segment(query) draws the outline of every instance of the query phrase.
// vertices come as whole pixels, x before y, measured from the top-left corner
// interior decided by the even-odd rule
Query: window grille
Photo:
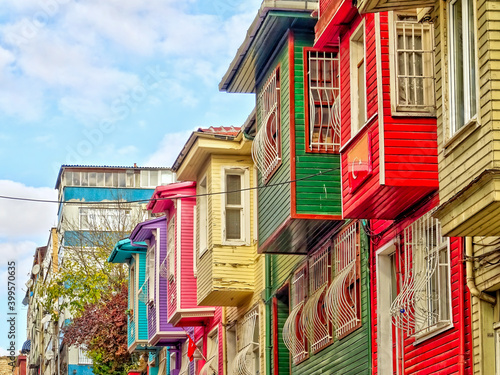
[[[335,335],[338,338],[344,337],[360,324],[360,309],[359,261],[359,243],[358,224],[354,223],[341,232],[334,240],[334,247],[332,265],[334,278],[325,296],[327,314],[333,323]]]
[[[87,356],[87,352],[86,347],[82,346],[80,347],[79,348],[79,358],[78,363],[82,365],[92,365],[93,363],[91,359]]]
[[[233,370],[235,374],[244,375],[253,375],[259,372],[259,361],[258,363],[259,355],[258,350],[259,346],[258,315],[258,307],[252,311],[246,314],[240,326],[240,335],[241,339],[238,340],[239,351],[234,361],[234,368]]]
[[[441,229],[438,220],[431,217],[430,211],[404,230],[404,242],[397,266],[400,272],[400,291],[391,306],[392,321],[395,326],[405,331],[410,335],[422,335],[440,327],[450,324],[450,286],[448,240],[441,235]]]
[[[269,179],[279,165],[281,159],[280,132],[281,134],[280,109],[280,88],[279,69],[276,69],[271,76],[259,95],[260,108],[259,109],[259,129],[252,143],[252,157],[255,164],[261,173],[264,181]]]
[[[295,273],[292,279],[292,309],[283,327],[283,339],[292,357],[293,363],[298,363],[307,357],[307,343],[305,331],[303,331],[302,316],[304,306],[307,292],[307,268],[304,267]]]
[[[175,220],[176,218],[174,214],[170,220],[168,224],[167,235],[168,239],[167,240],[167,267],[168,273],[167,271],[167,276],[169,280],[173,280],[175,277],[175,247],[176,249],[175,242]]]
[[[400,15],[395,23],[396,87],[396,105],[398,110],[402,110],[424,112],[429,112],[434,110],[434,55],[433,47],[432,24],[418,23],[415,16],[402,16]]]
[[[189,340],[186,340],[182,345],[182,349],[181,366],[178,375],[188,375],[189,373],[189,357],[187,356],[188,350],[188,346]]]
[[[158,375],[166,374],[166,357],[167,353],[166,348],[162,348],[159,353],[159,358]]]
[[[339,64],[337,53],[329,52],[308,51],[308,77],[309,99],[309,144],[311,151],[333,151],[338,152],[340,147],[340,131],[341,127],[340,116],[340,105]]]
[[[145,280],[146,288],[145,292],[147,300],[142,302],[148,303],[147,302],[153,301],[154,297],[155,285],[155,277],[156,279],[155,270],[155,245],[153,245],[148,247],[146,259],[146,282]]]
[[[148,281],[146,280],[141,287],[138,292],[138,300],[146,304],[148,303]]]
[[[207,345],[207,357],[206,355],[207,360],[203,367],[202,367],[198,375],[218,375],[218,329],[216,329],[214,333],[209,335]]]
[[[331,247],[329,243],[310,257],[309,264],[309,296],[306,304],[305,302],[302,322],[304,326],[303,328],[307,335],[308,340],[311,346],[311,351],[315,352],[322,348],[331,341],[330,322],[326,314],[325,305],[325,292],[329,283]]]

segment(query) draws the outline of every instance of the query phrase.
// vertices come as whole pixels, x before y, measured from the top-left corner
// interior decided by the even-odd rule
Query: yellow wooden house
[[[264,287],[264,255],[257,254],[256,189],[257,174],[251,155],[251,147],[255,129],[255,110],[241,128],[227,127],[211,127],[193,132],[174,164],[178,180],[183,181],[196,181],[195,236],[195,269],[197,280],[197,305],[208,306],[224,306],[222,319],[225,329],[223,337],[224,374],[263,373],[265,368],[264,351],[265,307],[261,298]]]

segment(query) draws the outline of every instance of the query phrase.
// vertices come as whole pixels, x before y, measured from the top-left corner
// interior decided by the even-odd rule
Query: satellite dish
[[[29,288],[31,288],[31,287],[33,284],[33,280],[31,279],[29,279],[26,283],[25,285]]]
[[[50,321],[51,319],[51,315],[49,314],[45,315],[41,320],[41,324],[44,324]]]
[[[53,351],[50,351],[46,353],[46,360],[52,360],[54,358],[54,354]]]
[[[40,266],[37,264],[33,266],[32,271],[33,274],[36,275],[38,274],[40,270]]]

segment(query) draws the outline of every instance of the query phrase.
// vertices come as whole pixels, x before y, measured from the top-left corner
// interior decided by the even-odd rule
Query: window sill
[[[432,331],[424,334],[415,335],[415,342],[412,344],[415,346],[424,342],[431,338],[432,338],[454,327],[452,322],[451,321],[447,323],[442,323],[445,325],[440,325],[438,324],[434,327]]]
[[[477,129],[480,127],[477,117],[474,117],[460,129],[450,138],[445,142],[444,147],[444,155],[447,156],[473,133]]]
[[[398,110],[391,111],[391,116],[394,117],[421,117],[432,118],[436,118],[436,114],[435,111],[421,111],[423,112],[413,111],[400,109]]]
[[[228,241],[223,241],[222,244],[224,246],[249,246],[249,243],[243,240],[230,240]]]

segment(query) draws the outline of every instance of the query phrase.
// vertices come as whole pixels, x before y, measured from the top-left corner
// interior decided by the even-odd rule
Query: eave
[[[264,0],[255,18],[247,32],[245,39],[239,49],[219,85],[219,91],[243,93],[254,93],[259,74],[268,62],[270,56],[276,48],[289,28],[300,28],[309,29],[313,27],[317,20],[310,15],[318,9],[318,1],[296,1]]]

